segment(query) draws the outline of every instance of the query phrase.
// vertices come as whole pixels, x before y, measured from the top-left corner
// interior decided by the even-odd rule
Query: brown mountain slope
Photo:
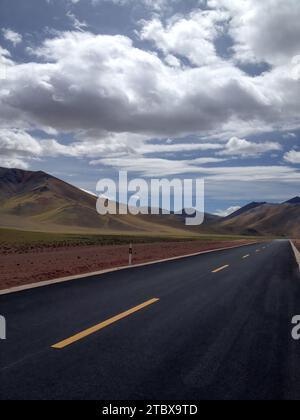
[[[115,215],[99,216],[96,210],[96,197],[89,194],[69,184],[43,172],[33,172],[14,169],[0,168],[0,226],[26,230],[74,232],[104,233],[108,234],[121,233],[143,233],[159,235],[176,235],[197,236],[201,233],[217,234],[285,236],[290,237],[300,237],[300,199],[296,197],[288,202],[281,204],[251,203],[226,219],[206,214],[205,223],[199,227],[185,227],[184,215],[141,215],[137,216],[127,215],[123,216]]]
[[[252,202],[236,211],[228,216],[227,215],[226,220],[232,219],[243,214],[247,212],[255,209],[263,205],[268,204],[265,202]]]
[[[69,184],[43,172],[33,172],[14,169],[0,168],[0,226],[36,230],[75,232],[90,231],[88,232],[118,233],[122,232],[133,233],[146,232],[150,234],[197,235],[197,229],[187,229],[182,218],[176,215],[164,216],[150,216],[115,215],[99,216],[96,210],[96,197],[89,194]],[[208,224],[212,219],[208,216]]]
[[[240,214],[238,216],[224,220],[219,225],[220,229],[224,229],[228,232],[232,232],[240,234],[254,234],[291,237],[300,237],[300,204],[284,204],[263,204]]]

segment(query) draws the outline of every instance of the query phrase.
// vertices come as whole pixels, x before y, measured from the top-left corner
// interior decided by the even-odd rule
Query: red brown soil
[[[128,246],[81,246],[83,247],[48,249],[42,251],[36,250],[30,252],[4,255],[0,254],[0,289],[4,289],[62,277],[93,272],[116,267],[126,266],[128,263]],[[191,242],[180,242],[148,244],[139,244],[134,246],[133,264],[141,263],[195,253],[203,251],[249,243],[252,241],[212,241],[208,242],[200,241],[195,241]]]

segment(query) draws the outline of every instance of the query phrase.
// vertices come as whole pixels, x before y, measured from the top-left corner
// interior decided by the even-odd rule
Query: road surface
[[[291,318],[300,313],[300,278],[289,241],[275,241],[270,243],[248,246],[150,266],[142,267],[40,288],[0,297],[0,313],[7,318],[7,341],[0,341],[0,399],[84,399],[93,400],[114,399],[195,400],[210,399],[300,399],[300,343],[291,339]]]

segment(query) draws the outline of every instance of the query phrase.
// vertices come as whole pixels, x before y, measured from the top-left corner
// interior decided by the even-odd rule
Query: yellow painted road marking
[[[250,254],[246,254],[248,255],[243,256],[243,259],[246,259],[250,257]]]
[[[229,267],[229,265],[225,265],[225,266],[219,268],[211,272],[213,273],[217,273]]]
[[[97,332],[120,320],[121,320],[143,309],[159,301],[160,299],[154,298],[122,313],[99,324],[92,327],[73,336],[56,344],[51,347],[57,349],[62,349]]]

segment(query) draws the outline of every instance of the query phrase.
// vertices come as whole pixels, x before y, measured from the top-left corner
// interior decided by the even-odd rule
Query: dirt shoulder
[[[0,254],[0,290],[9,288],[58,278],[68,276],[88,273],[116,267],[126,266],[128,263],[128,245],[113,246],[95,246],[59,247],[55,249],[45,249],[41,252],[35,249],[31,251],[5,254]],[[134,244],[133,261],[136,264],[186,255],[203,251],[246,244],[254,241],[238,240],[240,241],[209,241],[171,242],[140,244]]]

